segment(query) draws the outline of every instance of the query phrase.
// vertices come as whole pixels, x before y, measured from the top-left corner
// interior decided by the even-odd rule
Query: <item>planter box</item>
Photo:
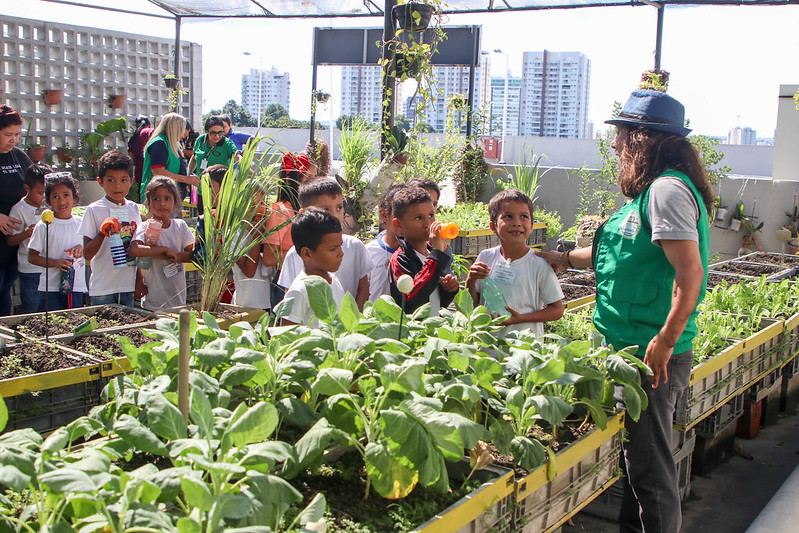
[[[731,399],[710,415],[698,423],[695,427],[695,434],[703,438],[713,439],[731,425],[736,423],[738,419],[743,413],[746,394],[739,394]]]
[[[458,236],[450,241],[453,253],[469,257],[476,257],[482,250],[494,247],[499,245],[499,238],[489,229],[484,229],[480,230],[461,230]],[[539,222],[533,224],[531,233],[527,242],[528,246],[533,247],[542,247],[546,242],[547,223]]]
[[[793,360],[799,355],[799,312],[784,320],[784,331],[785,343],[783,359],[785,366]]]
[[[225,330],[231,325],[237,322],[247,322],[251,324],[258,322],[265,312],[264,310],[245,307],[236,305],[219,303],[218,310],[226,313],[225,316],[217,317],[217,322],[221,329]],[[173,318],[178,319],[181,308],[172,308],[165,310],[167,316]],[[199,304],[192,304],[185,307],[191,310],[199,311]],[[198,322],[202,323],[202,315],[198,315]]]
[[[746,339],[735,343],[711,359],[692,369],[689,385],[684,394],[678,399],[675,412],[675,428],[679,430],[689,429],[710,415],[734,396],[743,392],[776,368],[781,365],[783,350],[781,343],[784,321],[763,319],[764,328]]]
[[[564,310],[570,310],[579,308],[588,304],[594,303],[596,300],[596,293],[574,299],[566,301],[564,304]],[[585,287],[580,285],[571,285],[565,284],[560,286],[562,288],[566,286],[573,287]]]
[[[518,506],[515,512],[513,531],[531,533],[554,531],[616,481],[619,475],[619,459],[624,413],[619,413],[609,418],[606,430],[596,428],[568,446],[557,454],[557,465],[552,465],[548,462],[517,481],[515,499]],[[554,481],[549,481],[549,469],[555,467]]]
[[[730,273],[744,277],[756,279],[764,275],[770,280],[776,280],[794,273],[794,268],[787,268],[769,264],[743,261],[738,258],[719,262],[709,266],[709,272],[722,273]],[[727,267],[737,265],[744,269],[751,269],[751,272],[731,272],[724,269]],[[756,270],[766,270],[759,274]]]
[[[474,476],[485,481],[479,488],[415,529],[411,533],[471,533],[510,532],[510,505],[515,486],[513,471],[508,469],[492,465],[481,471],[475,472]],[[455,466],[465,469],[468,474],[468,461]]]
[[[32,317],[39,317],[44,315],[44,313],[37,313],[33,314],[17,315],[0,318],[0,334],[8,335],[19,338],[36,339],[42,339],[45,337],[40,337],[29,334],[17,332],[16,328],[24,323]],[[107,306],[121,309],[128,313],[139,315],[142,321],[134,324],[127,324],[116,326],[96,329],[94,332],[114,332],[137,327],[154,325],[156,317],[151,312],[140,309],[113,304]],[[87,319],[106,306],[95,306],[83,307],[66,310],[54,311],[49,313],[51,317],[61,315],[68,313],[78,313],[86,315]],[[65,333],[52,335],[48,336],[50,340],[56,340],[74,337],[74,333]]]

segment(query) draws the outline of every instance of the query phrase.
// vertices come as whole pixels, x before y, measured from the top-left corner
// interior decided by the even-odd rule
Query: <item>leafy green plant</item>
[[[469,230],[488,229],[490,220],[487,204],[479,202],[473,203],[458,203],[450,207],[440,205],[435,218],[443,223],[456,223],[461,230]]]
[[[535,203],[537,200],[537,193],[540,186],[539,181],[548,171],[541,172],[540,163],[544,156],[540,155],[536,156],[530,149],[530,159],[528,160],[527,150],[523,149],[520,159],[513,167],[512,174],[509,174],[508,179],[504,184],[509,188],[517,189],[523,192]]]
[[[75,169],[79,179],[94,180],[97,176],[99,159],[107,150],[103,144],[117,132],[122,142],[126,144],[127,123],[125,117],[118,117],[99,123],[92,132],[79,132],[78,147],[73,153],[74,157],[71,163],[71,168]]]
[[[366,127],[365,121],[359,119],[352,122],[349,127],[343,129],[338,143],[344,165],[343,172],[343,192],[346,210],[358,224],[363,224],[368,213],[363,208],[362,200],[369,183],[363,178],[366,169],[373,156],[373,148],[375,144],[375,133]]]

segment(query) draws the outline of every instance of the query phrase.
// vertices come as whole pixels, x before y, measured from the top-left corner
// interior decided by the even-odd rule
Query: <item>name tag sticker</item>
[[[115,218],[121,223],[129,221],[129,210],[125,207],[119,207],[115,208],[110,208],[110,217]]]
[[[168,264],[163,267],[163,271],[166,278],[169,279],[173,277],[182,271],[182,266],[178,263],[169,262]]]
[[[497,282],[509,285],[513,284],[517,273],[514,269],[509,266],[505,265],[500,265],[495,269],[493,277]]]

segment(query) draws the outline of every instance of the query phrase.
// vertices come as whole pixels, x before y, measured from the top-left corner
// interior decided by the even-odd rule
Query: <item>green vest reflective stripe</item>
[[[162,134],[152,138],[147,144],[144,151],[142,178],[140,193],[141,202],[144,202],[146,186],[152,178],[153,174],[150,161],[150,155],[148,149],[153,143],[161,141],[165,144],[168,154],[168,158],[166,166],[166,170],[176,174],[180,173],[180,159],[172,151],[168,142],[166,134]]]
[[[596,271],[597,291],[594,325],[605,337],[607,343],[617,349],[635,345],[639,346],[637,354],[643,356],[649,343],[664,325],[671,307],[675,272],[661,247],[651,243],[652,232],[647,211],[650,188],[626,204],[601,227],[594,240],[593,259]],[[696,198],[700,213],[697,225],[700,255],[705,272],[697,304],[704,298],[707,278],[709,247],[709,226],[708,215],[701,195],[686,174],[676,171],[668,171],[658,177],[668,176],[680,178],[688,185]],[[697,332],[695,321],[697,312],[696,307],[674,349],[674,354],[688,351]]]

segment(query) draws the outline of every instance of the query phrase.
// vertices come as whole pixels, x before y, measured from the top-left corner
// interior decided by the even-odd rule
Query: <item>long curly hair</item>
[[[627,136],[620,151],[619,166],[619,183],[622,193],[629,198],[634,198],[645,191],[659,175],[668,170],[678,170],[687,175],[701,195],[706,209],[710,212],[714,203],[714,192],[708,180],[707,173],[697,150],[686,137],[641,127],[617,126],[626,130]]]

